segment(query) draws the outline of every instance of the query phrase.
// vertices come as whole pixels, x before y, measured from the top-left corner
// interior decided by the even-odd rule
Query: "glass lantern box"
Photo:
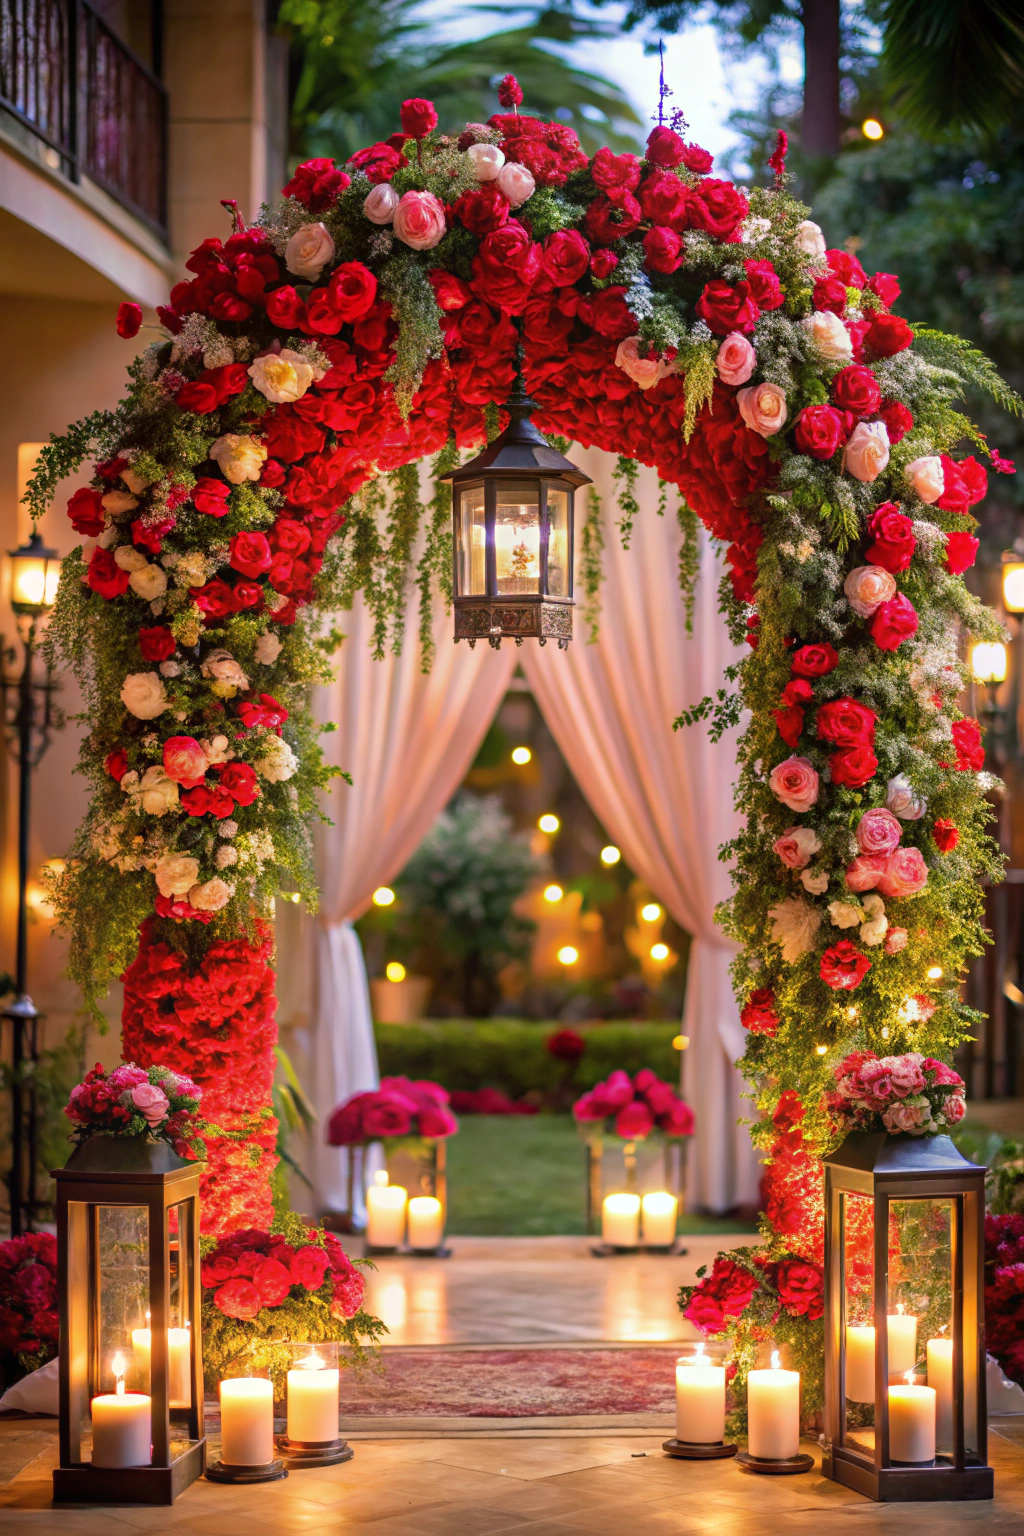
[[[586,1137],[587,1175],[587,1233],[603,1238],[602,1248],[640,1247],[669,1252],[675,1242],[677,1217],[683,1209],[687,1139],[656,1134],[630,1140],[594,1132]],[[621,1230],[613,1233],[609,1226],[609,1200],[621,1208]],[[636,1234],[633,1238],[631,1224],[635,1222]]]
[[[985,1169],[964,1159],[946,1135],[919,1136],[855,1132],[825,1161],[825,1475],[881,1502],[992,1498],[994,1477],[987,1458],[983,1293]]]

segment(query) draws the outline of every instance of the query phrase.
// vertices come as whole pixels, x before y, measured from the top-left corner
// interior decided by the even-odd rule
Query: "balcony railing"
[[[166,240],[167,92],[157,77],[128,49],[85,0],[0,0],[0,105],[48,147],[55,167],[74,181],[87,177]]]

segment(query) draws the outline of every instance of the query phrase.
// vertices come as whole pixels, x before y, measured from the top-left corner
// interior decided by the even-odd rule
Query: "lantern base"
[[[621,1246],[601,1242],[592,1245],[590,1249],[591,1255],[597,1258],[606,1258],[624,1255],[634,1255],[641,1251],[639,1244],[631,1246]]]
[[[748,1451],[739,1451],[736,1456],[736,1463],[743,1472],[771,1475],[787,1475],[807,1472],[813,1469],[814,1463],[813,1457],[805,1453],[799,1453],[793,1457],[774,1459],[753,1457]]]
[[[344,1440],[339,1438],[332,1441],[308,1442],[290,1439],[286,1434],[275,1437],[275,1444],[288,1468],[294,1470],[339,1464],[353,1459],[355,1450]]]
[[[217,1458],[207,1466],[205,1473],[207,1480],[222,1483],[251,1484],[279,1480],[288,1477],[288,1471],[282,1459],[274,1459],[262,1465],[230,1465]]]
[[[737,1445],[724,1442],[689,1442],[673,1437],[663,1443],[662,1449],[670,1456],[679,1459],[716,1459],[736,1456],[737,1452]]]
[[[573,601],[532,594],[491,598],[463,596],[455,598],[455,642],[466,638],[472,647],[480,640],[486,640],[496,649],[503,639],[514,639],[518,643],[527,638],[536,638],[543,646],[549,638],[557,641],[560,648],[566,649],[572,636]]]
[[[100,1468],[88,1463],[55,1468],[53,1472],[53,1503],[84,1503],[109,1505],[134,1504],[157,1506],[171,1505],[179,1495],[203,1474],[206,1460],[206,1440],[192,1441],[167,1467],[147,1466],[120,1468]]]
[[[960,1471],[950,1463],[939,1460],[927,1465],[904,1464],[881,1469],[836,1445],[823,1450],[822,1474],[878,1502],[924,1502],[980,1500],[994,1498],[994,1470],[986,1465],[967,1465]]]

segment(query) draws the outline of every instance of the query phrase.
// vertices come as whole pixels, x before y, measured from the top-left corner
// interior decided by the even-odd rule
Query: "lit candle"
[[[926,1349],[928,1385],[936,1390],[936,1443],[939,1452],[952,1452],[954,1439],[953,1422],[953,1339],[945,1337],[937,1337],[927,1341]]]
[[[93,1439],[92,1464],[97,1467],[118,1468],[149,1465],[151,1461],[151,1397],[145,1394],[125,1392],[124,1376],[126,1363],[122,1355],[116,1354],[111,1365],[115,1376],[115,1392],[96,1396],[91,1403]]]
[[[191,1406],[191,1339],[190,1328],[168,1328],[168,1388],[169,1404],[171,1408],[187,1408]],[[148,1327],[132,1330],[132,1341],[135,1363],[144,1381],[151,1386],[151,1331]],[[147,1323],[151,1315],[147,1312]]]
[[[799,1453],[799,1372],[779,1369],[779,1353],[773,1350],[771,1368],[751,1370],[748,1377],[748,1449],[751,1456],[764,1460],[779,1460],[794,1457]]]
[[[704,1354],[704,1342],[699,1342],[695,1356],[690,1360],[679,1359],[676,1370],[676,1438],[691,1443],[720,1443],[724,1441],[726,1395],[725,1388],[725,1368],[711,1363]]]
[[[905,1313],[904,1304],[897,1304],[897,1311],[895,1315],[889,1314],[887,1320],[888,1344],[888,1370],[890,1376],[905,1375],[908,1371],[913,1372],[917,1359],[917,1317]]]
[[[612,1246],[630,1248],[638,1246],[641,1202],[638,1194],[620,1193],[606,1196],[602,1206],[602,1238],[605,1243]]]
[[[367,1212],[366,1240],[369,1245],[375,1247],[396,1247],[402,1243],[405,1233],[407,1191],[403,1186],[389,1185],[387,1173],[382,1170],[375,1175],[375,1183],[368,1189],[366,1198]]]
[[[929,1386],[914,1385],[914,1373],[912,1369],[905,1373],[906,1385],[891,1385],[888,1389],[889,1411],[889,1452],[891,1462],[914,1463],[929,1463],[934,1460],[936,1447],[936,1390]]]
[[[323,1442],[337,1440],[339,1424],[339,1390],[340,1374],[338,1369],[328,1369],[313,1348],[310,1355],[300,1360],[287,1374],[287,1433],[289,1440],[304,1442]]]
[[[643,1242],[650,1246],[671,1246],[675,1239],[678,1201],[671,1193],[661,1191],[645,1194],[641,1201]]]
[[[875,1402],[875,1328],[870,1325],[851,1325],[846,1328],[846,1398],[852,1401],[864,1403]]]
[[[269,1379],[251,1377],[224,1379],[220,1384],[221,1432],[221,1459],[227,1466],[245,1466],[264,1465],[274,1459],[273,1416],[273,1385]]]
[[[407,1209],[408,1219],[408,1244],[412,1249],[431,1250],[440,1247],[443,1235],[444,1221],[443,1207],[438,1199],[429,1196],[418,1196],[409,1200]]]

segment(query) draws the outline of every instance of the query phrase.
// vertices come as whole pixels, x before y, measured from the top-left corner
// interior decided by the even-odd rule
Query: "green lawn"
[[[449,1232],[455,1235],[507,1236],[582,1235],[585,1231],[585,1149],[570,1115],[541,1115],[530,1117],[462,1116],[459,1133],[448,1142]],[[720,1218],[698,1216],[681,1218],[681,1231],[711,1233],[747,1230],[744,1224]]]

